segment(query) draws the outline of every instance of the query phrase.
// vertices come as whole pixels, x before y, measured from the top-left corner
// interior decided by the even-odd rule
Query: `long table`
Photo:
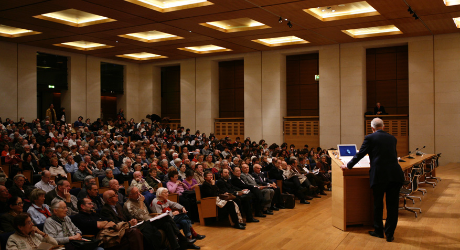
[[[333,179],[332,184],[332,225],[346,232],[347,227],[354,225],[373,225],[373,199],[369,181],[369,167],[364,167],[354,168],[350,170],[343,171],[340,167],[343,163],[338,157],[337,150],[329,150],[328,153],[332,160],[331,166]],[[406,161],[399,163],[404,172],[409,171],[413,166],[430,159],[436,155],[432,154],[426,154],[419,156],[413,155],[414,159],[410,159],[406,156],[401,158]]]

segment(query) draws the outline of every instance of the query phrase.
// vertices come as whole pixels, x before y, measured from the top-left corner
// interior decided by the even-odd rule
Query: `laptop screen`
[[[351,157],[355,155],[357,151],[356,146],[355,144],[341,144],[343,145],[338,145],[339,157]]]

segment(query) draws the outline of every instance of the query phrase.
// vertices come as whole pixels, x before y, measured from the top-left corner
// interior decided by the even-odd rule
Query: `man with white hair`
[[[386,240],[391,243],[394,239],[394,232],[396,228],[398,220],[399,194],[400,189],[404,180],[404,174],[398,162],[396,147],[397,141],[395,137],[384,131],[384,125],[383,120],[379,118],[374,118],[371,123],[373,133],[366,136],[359,151],[348,163],[341,166],[342,170],[350,169],[366,155],[368,154],[370,159],[370,185],[373,191],[374,201],[374,225],[375,231],[368,231],[371,236],[382,238],[386,235]],[[385,194],[386,196],[387,219],[384,228],[383,221],[383,201]]]
[[[169,163],[170,166],[175,166],[175,164],[174,160],[178,158],[178,153],[174,152],[172,155],[172,159]]]

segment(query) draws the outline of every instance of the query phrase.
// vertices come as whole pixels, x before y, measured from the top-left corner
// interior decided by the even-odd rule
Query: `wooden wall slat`
[[[319,147],[319,118],[311,121],[296,121],[294,120],[284,121],[283,125],[284,131],[284,140],[288,145],[293,144],[298,148],[303,148],[304,145],[307,144],[311,147]]]

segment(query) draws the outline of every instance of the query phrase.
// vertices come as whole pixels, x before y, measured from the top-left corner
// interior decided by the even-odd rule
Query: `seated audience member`
[[[306,159],[303,157],[299,157],[299,163],[297,166],[297,170],[298,168],[299,172],[304,173],[312,184],[313,185],[318,187],[318,188],[317,192],[322,195],[328,195],[324,192],[325,188],[325,184],[326,185],[331,188],[331,183],[327,181],[326,182],[322,180],[321,175],[323,175],[319,172],[315,173],[310,172],[308,168],[308,164],[306,164]]]
[[[217,197],[216,201],[216,205],[221,209],[225,210],[230,216],[231,221],[236,229],[245,229],[246,224],[244,223],[238,206],[235,201],[231,200],[222,200],[218,197]],[[205,178],[205,182],[202,184],[201,191],[202,198],[213,197],[219,196],[218,195],[218,189],[213,178],[212,172],[208,170],[204,174]],[[227,192],[223,194],[228,194]]]
[[[58,181],[62,179],[67,179],[67,174],[63,168],[63,167],[58,165],[58,160],[57,158],[53,158],[49,161],[51,162],[51,166],[49,167],[49,171],[51,174],[52,177],[53,175],[56,179]]]
[[[82,240],[82,234],[80,230],[72,223],[71,219],[67,216],[68,212],[67,211],[68,207],[64,201],[55,201],[51,207],[52,212],[52,216],[46,219],[44,226],[44,232],[48,234],[56,240],[60,245],[64,245],[66,249],[76,249],[71,243],[71,241],[78,240]]]
[[[105,176],[102,180],[102,187],[108,187],[109,185],[109,181],[114,179],[114,175],[112,169],[108,168],[105,171]]]
[[[201,185],[204,181],[204,175],[203,177],[204,173],[203,166],[200,162],[199,164],[196,164],[194,176],[194,178],[197,182],[197,183]]]
[[[175,223],[170,216],[166,216],[162,218],[151,222],[152,226],[153,226],[164,231],[171,247],[171,249],[180,249],[182,246],[182,249],[190,247],[194,247],[194,249],[199,249],[193,244],[197,239],[187,239],[180,231],[177,227]],[[127,191],[129,198],[125,203],[123,209],[124,214],[129,216],[128,220],[135,219],[139,221],[150,220],[148,219],[152,218],[147,207],[144,202],[144,197],[140,193],[137,187],[130,186]]]
[[[9,194],[8,190],[5,186],[1,185],[0,186],[0,214],[6,213],[9,209],[9,205],[8,205],[7,201],[10,195]]]
[[[138,219],[132,219],[128,221],[129,216],[125,215],[123,211],[123,206],[119,204],[118,195],[112,190],[107,190],[103,195],[105,203],[101,211],[101,217],[105,219],[113,222],[117,224],[121,222],[128,222],[132,226],[138,223]],[[143,236],[144,249],[155,249],[160,247],[160,242],[162,242],[162,236],[158,229],[154,227],[151,223],[143,223],[136,227],[142,232]]]
[[[33,157],[33,154],[31,153],[28,153],[24,154],[24,160],[22,164],[22,169],[25,170],[31,170],[32,172],[32,180],[34,183],[40,179],[41,174],[42,170],[39,167],[36,161]]]
[[[115,165],[113,160],[108,160],[107,163],[107,169],[111,169],[114,175],[117,175],[121,173],[120,169],[117,167]]]
[[[297,176],[295,172],[291,170],[291,166],[289,165],[284,161],[282,161],[278,159],[277,165],[281,166],[281,167],[283,171],[283,177],[285,180],[282,185],[286,185],[293,189],[296,196],[300,199],[300,203],[303,204],[309,204],[311,203],[305,200],[307,199],[312,199],[312,197],[305,196],[306,191],[307,192],[308,188],[301,184],[305,183],[300,181],[299,176]],[[303,179],[304,180],[307,178]]]
[[[119,191],[120,187],[118,181],[115,179],[109,181],[109,189],[115,192],[115,195],[116,193],[118,197],[118,201],[121,206],[123,206],[127,199],[123,193]],[[123,189],[122,189],[123,191],[125,190]]]
[[[144,196],[146,205],[150,205],[151,202],[154,198],[154,194],[153,196],[154,190],[150,185],[149,185],[145,179],[143,179],[142,174],[140,171],[137,171],[133,173],[133,179],[130,186],[134,186],[138,188],[139,192]]]
[[[155,189],[159,188],[158,187],[158,184],[161,183],[161,180],[157,178],[157,173],[158,173],[156,168],[150,168],[148,172],[149,174],[145,179],[150,186]]]
[[[271,204],[275,193],[273,189],[271,189],[267,186],[263,186],[258,184],[253,176],[249,174],[249,167],[247,164],[243,164],[241,168],[242,172],[240,176],[241,179],[247,184],[255,187],[259,189],[263,197],[265,205],[263,207],[263,213],[266,214],[273,215],[273,211],[269,208],[271,208]],[[259,164],[255,164],[254,167],[256,166],[260,166]]]
[[[98,212],[101,209],[104,204],[104,203],[103,199],[99,196],[99,192],[98,188],[96,184],[89,184],[87,187],[87,192],[86,190],[87,196],[83,198],[87,198],[91,200],[93,204],[94,210],[95,208]]]
[[[103,175],[105,175],[105,170],[103,168],[103,162],[100,160],[99,159],[96,163],[96,169],[93,170],[92,173],[93,176],[96,177]]]
[[[0,231],[7,232],[14,232],[15,230],[13,224],[14,218],[18,215],[23,212],[23,205],[24,205],[23,201],[20,197],[16,196],[13,196],[8,199],[7,203],[9,207],[9,208],[8,212],[1,215],[0,218]]]
[[[186,186],[185,190],[194,190],[196,186],[200,186],[199,185],[194,177],[195,173],[191,169],[187,169],[185,172],[186,178],[185,176],[184,180],[181,182],[184,183]]]
[[[92,184],[96,184],[96,180],[93,176],[89,175],[85,177],[83,183],[82,188],[78,194],[77,193],[77,198],[78,200],[83,198],[87,196],[87,187]]]
[[[170,212],[170,216],[173,218],[174,222],[181,225],[183,229],[185,236],[191,239],[194,238],[198,240],[204,239],[205,237],[204,235],[200,235],[196,233],[192,226],[192,223],[190,219],[187,215],[187,211],[183,206],[178,203],[168,200],[169,193],[167,188],[159,187],[156,193],[156,197],[150,205],[151,210],[155,213],[164,213],[168,211]],[[173,211],[172,209],[176,210],[178,211]]]
[[[92,175],[92,172],[88,167],[86,163],[87,162],[82,161],[80,162],[79,163],[78,169],[73,175],[74,182],[75,181],[83,181],[87,175]]]
[[[202,164],[204,164],[204,167],[206,170],[214,168],[215,164],[215,163],[212,162],[213,158],[211,154],[210,154],[206,156],[206,161]]]
[[[318,175],[322,180],[330,185],[332,177],[331,179],[331,176],[332,173],[331,166],[332,165],[327,162],[327,157],[326,155],[322,155],[319,162],[318,162],[316,166],[319,170],[319,175]]]
[[[217,180],[216,185],[218,189],[219,194],[232,194],[236,196],[234,200],[238,206],[242,210],[239,210],[246,214],[246,222],[259,222],[259,220],[253,218],[251,205],[252,201],[252,197],[250,193],[245,194],[243,193],[250,190],[243,190],[233,185],[230,179],[229,169],[223,169],[219,172],[221,177]]]
[[[119,183],[123,184],[125,181],[129,181],[128,182],[133,179],[132,175],[130,175],[128,167],[127,168],[126,164],[122,164],[121,167],[121,174],[118,175],[118,179]]]
[[[67,207],[66,211],[68,216],[74,215],[78,213],[77,203],[77,199],[74,195],[70,194],[70,188],[71,190],[70,184],[67,180],[62,180],[57,183],[57,187],[55,190],[55,194],[56,196],[51,200],[50,204],[54,204],[54,203],[62,201],[66,206]],[[50,194],[54,191],[50,191],[45,197],[48,199]]]
[[[274,190],[274,195],[272,201],[271,208],[269,209],[277,211],[280,209],[284,209],[284,203],[282,200],[279,187],[277,187],[276,183],[265,177],[263,173],[261,172],[262,168],[259,164],[257,164],[253,166],[254,172],[252,175],[254,178],[257,184],[261,186],[266,186]],[[244,163],[243,166],[245,165]]]
[[[45,198],[46,192],[40,189],[35,189],[31,192],[30,197],[30,199],[32,203],[32,204],[28,209],[27,211],[31,218],[34,224],[36,225],[44,223],[47,218],[51,216],[50,208],[49,207],[45,202]]]
[[[9,189],[9,193],[13,196],[17,196],[22,198],[23,199],[27,199],[27,198],[31,191],[29,187],[25,185],[26,179],[24,175],[22,174],[18,174],[14,176],[13,180],[14,182],[13,186]]]
[[[186,177],[185,170],[186,172],[187,166],[185,164],[181,164],[177,169],[178,171],[179,179],[184,180]]]
[[[48,170],[44,170],[41,174],[41,180],[34,185],[35,187],[44,191],[47,193],[55,189],[56,185],[54,180],[51,180],[51,174]]]
[[[23,161],[22,160],[18,154],[16,154],[16,151],[14,147],[10,147],[12,148],[9,148],[9,152],[7,156],[5,156],[5,164],[10,166],[10,174],[11,176],[15,176],[21,169],[20,170],[19,163]]]
[[[72,218],[72,220],[77,228],[80,229],[83,235],[96,235],[105,229],[118,226],[112,221],[108,221],[104,219],[97,215],[95,210],[94,203],[88,198],[84,198],[78,201],[79,213]],[[134,228],[127,228],[123,230],[123,234],[120,241],[111,242],[110,244],[104,244],[104,246],[113,250],[131,249],[134,250],[144,249],[142,234],[138,229]],[[106,230],[105,235],[112,235],[120,236],[120,230]],[[133,222],[130,226],[135,225]],[[105,241],[104,241],[104,243],[110,243]]]
[[[254,213],[256,217],[266,217],[263,213],[263,206],[268,202],[266,201],[265,201],[263,196],[259,188],[259,187],[247,184],[244,181],[241,177],[241,170],[239,167],[235,167],[234,171],[233,172],[233,176],[231,179],[233,186],[237,187],[243,190],[248,190],[251,192],[247,195],[250,195],[252,198],[254,207]]]
[[[65,165],[65,169],[67,173],[74,174],[78,169],[78,165],[75,161],[72,155],[68,155],[67,158],[67,163]]]
[[[20,213],[14,218],[13,222],[13,226],[15,233],[10,236],[6,244],[6,249],[11,250],[15,249],[20,250],[30,250],[37,249],[39,245],[43,242],[50,244],[54,246],[58,245],[58,242],[51,236],[41,231],[36,227],[33,224],[31,217],[26,213]]]

